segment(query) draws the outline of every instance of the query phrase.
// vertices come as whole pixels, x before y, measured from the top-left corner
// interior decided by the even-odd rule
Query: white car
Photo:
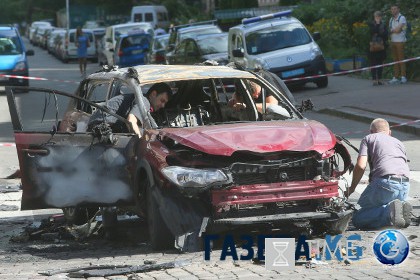
[[[139,33],[139,31],[143,31],[153,36],[154,34],[154,30],[151,24],[147,22],[138,22],[134,23],[130,23],[114,25],[110,26],[106,28],[105,35],[102,39],[101,45],[103,49],[98,52],[99,60],[100,65],[114,65],[113,57],[113,53],[116,45],[117,40],[119,36],[124,34]]]
[[[35,31],[38,27],[45,26],[51,26],[51,23],[43,21],[34,21],[29,28],[28,35],[27,33],[30,43],[33,44],[34,35]]]
[[[277,13],[243,20],[242,24],[229,28],[228,54],[231,61],[236,63],[247,69],[264,69],[276,74],[279,78],[283,79],[286,83],[292,83],[303,84],[307,82],[313,82],[319,87],[326,87],[328,84],[328,79],[325,75],[327,71],[324,56],[319,46],[315,41],[320,38],[320,34],[316,31],[312,36],[302,23],[297,19],[290,16],[291,11],[285,11]],[[287,81],[292,78],[301,78],[296,81]],[[308,76],[318,76],[316,77],[307,79]]]

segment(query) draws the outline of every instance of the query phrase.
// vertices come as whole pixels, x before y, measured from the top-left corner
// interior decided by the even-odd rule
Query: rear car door
[[[133,200],[129,162],[132,156],[133,146],[138,139],[131,133],[94,136],[94,133],[79,128],[87,126],[82,123],[87,121],[90,114],[84,109],[95,105],[93,101],[90,106],[80,106],[81,101],[80,97],[52,90],[30,88],[31,95],[15,96],[12,88],[7,86],[6,90],[14,132],[20,168],[22,175],[22,210],[50,208],[60,208],[82,206],[106,206],[131,204]],[[96,88],[85,84],[78,94],[83,96],[82,91]],[[31,96],[40,97],[37,105],[33,100],[23,100]],[[62,118],[59,113],[68,104]],[[62,101],[71,98],[70,102]]]

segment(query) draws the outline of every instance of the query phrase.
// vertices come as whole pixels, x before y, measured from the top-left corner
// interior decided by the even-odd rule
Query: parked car
[[[278,89],[252,72],[236,70],[226,66],[145,65],[129,68],[106,69],[90,75],[82,81],[74,94],[51,89],[31,88],[31,95],[38,93],[65,96],[70,99],[64,115],[59,115],[54,104],[39,104],[40,120],[20,118],[13,88],[6,88],[22,178],[22,210],[50,208],[74,209],[67,216],[86,213],[85,209],[103,208],[105,213],[119,206],[147,218],[151,244],[156,249],[176,246],[182,250],[199,250],[199,235],[218,232],[252,230],[258,231],[275,230],[303,232],[308,234],[341,233],[346,229],[352,213],[339,190],[338,179],[352,165],[348,151],[330,130],[320,122],[304,118],[301,114]],[[103,103],[120,94],[132,94],[140,109],[142,122],[142,138],[138,137],[129,125],[124,133],[112,132],[105,122],[87,131],[87,123],[93,111],[104,110]],[[165,108],[151,113],[141,97],[151,85],[161,82],[167,83],[172,89],[173,93]],[[248,87],[252,80],[279,101],[279,105],[263,106],[262,113],[258,112]],[[227,104],[230,96],[225,90],[224,82],[235,80],[236,94],[243,96],[243,110],[235,110]],[[128,125],[127,120],[116,114],[112,115]],[[25,104],[21,97],[18,104]]]
[[[191,37],[196,37],[194,36],[199,35],[217,33],[222,33],[222,30],[217,26],[215,21],[210,21],[196,22],[194,23],[176,26],[171,29],[170,34],[169,41],[167,47],[167,52],[173,51],[176,47],[183,39]]]
[[[228,57],[227,53],[228,45],[228,38],[227,33],[217,33],[215,34],[211,34],[199,35],[195,37],[185,39],[181,41],[173,52],[167,54],[166,59],[166,64],[192,64],[201,63],[207,60],[211,60],[215,61],[220,65],[226,65],[228,62]]]
[[[233,27],[229,29],[229,46],[228,48],[230,60],[248,69],[262,68],[274,73],[287,82],[287,83],[304,84],[308,82],[313,82],[319,87],[326,87],[328,84],[328,77],[323,74],[327,74],[325,59],[321,50],[315,41],[320,38],[320,33],[314,33],[312,36],[303,24],[297,19],[290,16],[291,11],[284,11],[277,13],[243,20],[241,24]],[[294,81],[286,81],[292,78],[299,78],[322,75],[321,76],[309,79],[302,79]]]
[[[148,54],[148,62],[151,64],[165,64],[165,57],[166,47],[168,43],[169,38],[169,34],[165,34],[163,35],[155,36],[153,39],[152,43],[151,48]]]
[[[56,27],[52,26],[48,26],[50,27],[39,27],[37,31],[37,45],[42,48],[45,49],[46,49],[48,39],[49,35]]]
[[[47,45],[46,49],[47,48],[48,53],[55,55],[56,55],[56,49],[60,36],[64,36],[66,32],[66,30],[61,28],[57,28],[53,30],[48,37]]]
[[[60,46],[59,55],[60,59],[65,63],[69,62],[69,60],[73,59],[77,59],[77,47],[75,43],[76,41],[76,29],[71,29],[61,38],[62,42],[58,45]],[[89,38],[90,45],[87,50],[87,58],[93,61],[97,60],[96,48],[95,43],[95,39],[93,31],[88,29],[82,29],[84,34]]]
[[[46,26],[51,26],[51,24],[50,22],[42,21],[33,21],[28,30],[28,38],[31,44],[33,44],[34,34],[36,30],[37,27]]]
[[[27,56],[35,55],[33,50],[26,50],[24,43],[21,37],[19,31],[15,27],[11,26],[6,26],[2,25],[4,26],[0,26],[0,74],[5,75],[28,76],[29,68],[27,58]],[[0,86],[8,85],[29,86],[29,80],[22,78],[16,78],[6,77],[0,76]]]
[[[120,67],[126,67],[140,65],[147,63],[147,57],[150,47],[152,39],[152,35],[142,32],[144,33],[139,33],[122,35],[118,38],[114,52],[113,58],[114,64]]]
[[[114,65],[113,56],[113,50],[115,49],[117,40],[120,35],[126,34],[130,33],[143,31],[153,36],[154,34],[153,26],[147,22],[137,22],[135,23],[129,23],[113,25],[106,28],[105,34],[102,39],[102,43],[100,44],[101,48],[98,52],[98,59],[100,65]]]

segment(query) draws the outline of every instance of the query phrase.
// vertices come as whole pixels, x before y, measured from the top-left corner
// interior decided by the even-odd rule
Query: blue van
[[[153,37],[150,34],[143,32],[139,33],[121,35],[118,39],[114,52],[113,58],[114,64],[120,67],[127,67],[139,65],[147,64],[148,52],[149,52]]]
[[[18,30],[12,26],[0,26],[0,85],[5,86],[29,86],[29,80],[21,78],[15,78],[5,77],[5,75],[28,76],[29,72],[28,67],[27,56],[34,55],[34,51],[30,50],[26,51],[25,46],[20,35]]]

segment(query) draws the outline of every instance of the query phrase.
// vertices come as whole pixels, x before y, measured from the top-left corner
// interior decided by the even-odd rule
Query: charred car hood
[[[161,137],[168,137],[181,144],[206,153],[216,155],[230,156],[237,151],[246,151],[258,153],[268,153],[282,151],[286,150],[291,151],[316,151],[319,153],[323,153],[335,147],[336,139],[332,132],[322,124],[316,121],[302,120],[296,121],[276,121],[253,123],[244,123],[184,128],[165,128],[160,131]]]

